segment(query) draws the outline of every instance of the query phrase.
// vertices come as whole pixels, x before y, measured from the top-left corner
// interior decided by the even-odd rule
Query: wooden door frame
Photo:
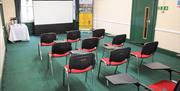
[[[135,27],[132,25],[136,22],[132,19],[135,19],[136,15],[135,17],[136,8],[135,10],[134,6],[135,8],[137,3],[136,0],[133,0],[132,5],[131,17],[131,21],[130,32],[130,41],[133,41],[133,31]],[[154,14],[152,15],[157,15],[155,16],[153,17],[151,23],[152,21],[152,30],[155,30],[152,32],[152,36],[150,37],[152,37],[152,41],[154,41],[155,32],[156,22],[157,17],[158,3],[159,0],[154,0],[154,2],[153,6],[154,4],[153,8],[154,6],[153,11]]]

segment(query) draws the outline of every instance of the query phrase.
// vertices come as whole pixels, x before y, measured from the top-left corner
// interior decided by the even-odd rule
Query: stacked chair
[[[81,37],[80,32],[81,31],[75,30],[71,31],[67,31],[67,42],[74,43],[75,43],[75,49],[77,49],[77,42],[79,42]]]
[[[137,69],[138,79],[139,77],[139,71],[140,67],[143,63],[144,59],[148,58],[152,58],[152,63],[154,63],[153,58],[158,46],[158,42],[157,41],[145,43],[140,51],[131,52],[131,48],[127,46],[127,48],[123,47],[126,40],[126,34],[120,34],[122,35],[118,35],[114,36],[112,41],[104,44],[104,48],[108,49],[113,48],[109,53],[108,57],[104,57],[104,56],[100,59],[97,77],[100,78],[101,68],[102,63],[103,63],[107,66],[115,66],[114,74],[105,76],[107,82],[107,86],[110,82],[115,85],[128,84],[134,84],[138,87],[138,91],[140,86],[144,87],[146,90],[155,91],[180,91],[180,80],[176,83],[172,82],[171,79],[171,72],[175,72],[179,74],[180,74],[180,72],[171,69],[167,67],[167,69],[164,68],[163,70],[167,70],[170,74],[170,80],[164,80],[151,84],[148,86],[143,85],[143,84],[131,76],[127,73],[129,62],[130,55],[136,57],[137,65]],[[66,57],[66,63],[63,70],[63,84],[64,86],[66,81],[67,83],[68,87],[68,91],[70,91],[70,85],[69,80],[70,74],[75,74],[86,73],[85,81],[87,81],[87,74],[89,71],[93,71],[94,67],[95,69],[96,60],[98,60],[98,55],[97,48],[100,40],[104,38],[105,34],[105,29],[97,29],[93,31],[92,32],[92,38],[84,39],[83,38],[81,48],[78,49],[87,52],[84,54],[70,55],[73,48],[71,47],[71,43],[76,43],[75,45],[75,49],[77,49],[77,44],[80,40],[81,36],[80,31],[75,30],[73,31],[68,31],[66,41],[61,42],[55,41],[57,37],[55,33],[45,33],[40,36],[40,41],[38,45],[38,51],[41,61],[42,59],[42,54],[41,47],[44,46],[52,46],[51,50],[48,54],[49,59],[48,62],[48,69],[50,68],[52,76],[54,74],[53,71],[53,58],[62,57]],[[123,64],[126,64],[125,69],[125,73],[117,74],[118,67]],[[69,63],[68,61],[68,57],[70,54]],[[145,64],[145,66],[149,66],[149,64]],[[106,54],[104,50],[103,55]],[[93,77],[92,75],[92,79],[94,79]],[[65,79],[66,76],[66,80]]]
[[[154,54],[156,51],[158,44],[158,43],[156,40],[155,42],[151,42],[145,43],[143,47],[142,46],[142,50],[133,52],[131,52],[131,55],[136,57],[137,66],[137,70],[138,78],[139,80],[139,70],[141,63],[142,65],[143,59],[152,57],[152,61],[153,63],[153,58]]]
[[[54,42],[57,38],[56,33],[43,33],[45,34],[41,34],[40,37],[40,42],[38,44],[38,53],[41,60],[43,59],[42,56],[42,52],[41,47],[46,46],[52,46],[56,43]]]
[[[127,61],[130,56],[130,50],[132,49],[128,48],[122,48],[124,49],[119,49],[115,50],[110,53],[110,57],[108,57],[102,58],[99,64],[98,77],[99,78],[101,67],[101,65],[102,61],[105,65],[110,66],[116,66],[116,68],[114,72],[114,74],[117,72],[118,66],[124,64],[124,63],[128,63],[128,61]],[[127,68],[126,69],[127,71]]]
[[[65,71],[64,69],[64,76],[66,72],[67,83],[68,87],[68,91],[70,91],[69,78],[70,74],[75,74],[86,73],[85,81],[87,81],[87,74],[91,69],[93,73],[93,70],[95,66],[95,57],[93,53],[87,53],[89,54],[78,55],[74,55],[70,57],[69,64],[65,65],[64,67]],[[63,82],[65,85],[65,80]],[[92,75],[92,79],[94,79],[93,77]]]
[[[67,63],[67,57],[70,53],[71,49],[72,51],[71,43],[67,42],[63,42],[61,43],[55,43],[52,47],[52,48],[51,52],[48,53],[49,57],[49,62],[48,60],[49,65],[48,63],[48,68],[51,67],[51,72],[53,76],[53,65],[52,61],[53,63],[52,58],[62,57],[66,57],[66,65]]]

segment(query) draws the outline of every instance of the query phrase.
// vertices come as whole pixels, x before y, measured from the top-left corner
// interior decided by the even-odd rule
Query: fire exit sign
[[[158,10],[166,11],[170,8],[167,6],[160,6],[159,5]]]

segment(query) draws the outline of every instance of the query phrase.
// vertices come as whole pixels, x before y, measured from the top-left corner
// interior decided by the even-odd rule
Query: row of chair
[[[73,74],[86,73],[86,76],[85,81],[87,81],[87,74],[91,69],[92,71],[92,73],[96,65],[95,64],[95,57],[93,53],[87,53],[89,54],[78,55],[74,55],[70,57],[70,59],[69,64],[68,64],[64,66],[65,70],[64,69],[64,74],[66,73],[68,87],[68,91],[70,91],[69,78],[70,74]],[[131,48],[121,48],[123,49],[118,49],[111,51],[110,56],[110,58],[102,58],[99,65],[98,76],[99,77],[101,65],[102,62],[106,64],[108,66],[116,66],[116,68],[114,72],[114,74],[116,74],[118,66],[122,64],[127,63],[126,68],[125,80],[126,79],[130,79],[126,77],[127,75],[128,77],[127,72],[129,61],[131,50]],[[177,85],[173,82],[168,80],[164,80],[150,85],[148,87],[141,85],[146,89],[154,91],[163,91],[164,88],[165,90],[166,91],[179,91],[180,81],[177,84]],[[142,85],[141,84],[141,83],[137,81],[136,84]],[[118,78],[117,80],[114,82],[118,82]],[[64,81],[63,84],[65,84],[65,80],[62,81]],[[92,75],[92,79],[94,79],[93,77]],[[134,82],[129,82],[131,83],[133,83]],[[128,82],[124,82],[127,83],[129,83]]]
[[[44,46],[50,46],[54,45],[55,42],[53,41],[57,40],[57,38],[56,33],[43,33],[45,34],[41,34],[40,39],[40,41],[38,45],[38,52],[40,53],[38,53],[40,57],[41,61],[42,59],[42,54],[41,47]],[[81,38],[81,34],[80,31],[76,30],[72,30],[74,31],[68,31],[67,33],[67,37],[65,41],[72,43],[76,43],[75,46],[75,50],[77,47],[77,42],[79,42]],[[92,37],[94,38],[98,38],[99,40],[103,38],[104,38],[105,32],[105,30],[103,29],[98,29],[94,31],[93,30],[93,34]]]
[[[69,77],[69,73],[82,73],[87,72],[95,67],[95,56],[90,52],[96,51],[96,60],[98,60],[98,55],[96,50],[98,46],[98,43],[100,39],[104,38],[105,32],[105,30],[103,29],[97,29],[95,33],[94,31],[93,34],[92,38],[84,39],[82,42],[82,46],[77,50],[86,50],[84,51],[89,52],[88,54],[71,56],[70,58],[69,65],[68,62],[67,57],[72,49],[71,44],[75,42],[75,49],[77,49],[77,42],[81,40],[80,32],[78,31],[71,31],[67,32],[67,37],[66,42],[63,41],[62,43],[60,40],[60,43],[56,42],[53,41],[57,39],[57,38],[55,33],[50,33],[42,34],[40,40],[41,38],[39,45],[38,43],[38,47],[40,58],[42,61],[42,57],[41,46],[52,46],[52,51],[48,53],[49,57],[49,66],[47,67],[51,67],[51,72],[53,76],[53,71],[52,58],[55,57],[65,57],[66,55],[66,63],[64,73],[66,73],[68,79]],[[98,74],[98,78],[99,76],[102,62],[109,66],[116,66],[114,73],[116,73],[118,66],[122,64],[127,63],[126,70],[127,73],[128,65],[129,61],[128,60],[131,54],[137,58],[137,63],[138,67],[137,71],[139,76],[139,67],[142,63],[144,58],[148,58],[154,55],[155,50],[156,51],[158,44],[158,42],[152,42],[144,45],[141,51],[134,52],[130,52],[131,50],[131,48],[116,49],[111,52],[109,57],[105,57],[100,60]],[[110,46],[123,47],[123,43],[124,43],[126,39],[126,35],[124,34],[122,35],[118,35],[113,38],[112,42],[107,43],[103,44],[106,46]],[[69,84],[69,80],[68,83],[68,91],[70,90]],[[75,60],[77,61],[72,61]]]

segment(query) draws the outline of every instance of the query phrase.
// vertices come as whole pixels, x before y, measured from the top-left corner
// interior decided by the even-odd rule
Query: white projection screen
[[[37,25],[55,24],[68,23],[72,23],[73,21],[73,1],[33,1],[34,20],[34,24]]]

